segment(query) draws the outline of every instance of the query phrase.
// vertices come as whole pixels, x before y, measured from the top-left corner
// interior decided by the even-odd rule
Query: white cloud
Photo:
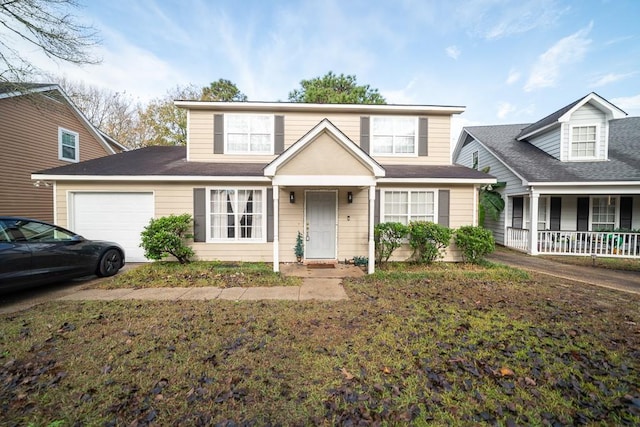
[[[385,98],[388,104],[402,104],[407,105],[416,103],[414,85],[415,87],[416,80],[414,77],[407,85],[401,89],[393,90],[380,90],[381,95]]]
[[[459,57],[461,53],[460,49],[457,46],[453,45],[449,46],[445,49],[447,56],[455,60]]]
[[[604,86],[611,83],[622,80],[637,74],[635,71],[631,73],[619,74],[613,73],[609,73],[601,76],[591,82],[591,87],[597,87]]]
[[[621,97],[610,99],[610,102],[623,110],[632,116],[640,115],[640,94],[636,95],[627,97]]]
[[[513,112],[516,111],[516,107],[510,103],[508,102],[501,102],[498,106],[497,116],[499,119],[503,119],[508,115]]]
[[[580,61],[586,54],[591,43],[591,39],[587,37],[592,28],[593,24],[591,22],[588,26],[567,37],[561,39],[545,52],[539,56],[537,61],[534,65],[530,74],[527,82],[524,87],[525,91],[529,92],[536,89],[555,86],[556,82],[561,74],[561,66],[568,65]]]
[[[507,85],[511,85],[515,83],[520,80],[521,74],[521,73],[514,69],[510,69],[506,82]]]

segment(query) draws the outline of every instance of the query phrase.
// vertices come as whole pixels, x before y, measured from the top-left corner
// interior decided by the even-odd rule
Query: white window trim
[[[601,127],[600,123],[578,123],[574,124],[570,124],[569,129],[568,151],[567,153],[569,161],[591,161],[600,159],[599,153],[601,152]],[[583,127],[595,127],[595,139],[594,156],[577,157],[572,155],[573,137],[573,133],[575,128],[581,128]]]
[[[401,192],[432,192],[434,196],[434,209],[433,213],[434,223],[438,224],[438,215],[439,209],[438,204],[439,190],[435,188],[388,188],[380,189],[380,210],[379,214],[380,222],[387,222],[384,220],[385,214],[385,204],[386,192],[395,192],[393,191]],[[408,216],[411,217],[411,212],[409,212]],[[410,201],[410,193],[409,195],[408,201]],[[411,221],[409,218],[409,222]],[[409,206],[410,209],[410,203]]]
[[[206,236],[205,243],[211,243],[237,244],[258,243],[267,243],[267,190],[265,187],[243,186],[216,186],[214,187],[206,187],[205,191],[206,209]],[[236,191],[241,190],[245,190],[262,191],[262,218],[261,225],[263,232],[263,236],[260,238],[253,238],[249,239],[245,238],[240,238],[237,233],[235,239],[225,238],[211,238],[211,190],[232,190]]]
[[[76,163],[79,162],[79,152],[80,150],[79,133],[75,132],[65,128],[59,127],[58,130],[58,136],[59,160]],[[67,158],[63,156],[63,132],[75,136],[75,158],[73,159]]]
[[[376,118],[408,118],[405,116],[397,116],[379,115],[377,116],[370,116],[369,130],[370,148],[371,155],[377,157],[418,157],[418,146],[419,140],[418,136],[419,130],[419,118],[414,116],[414,149],[413,153],[379,153],[375,151],[374,137],[373,128],[373,123]]]
[[[274,155],[275,151],[275,131],[274,126],[275,114],[263,114],[241,113],[227,113],[223,115],[224,121],[224,153],[229,154],[253,156],[258,155]],[[231,151],[228,146],[228,132],[229,128],[228,123],[228,118],[233,116],[267,117],[270,119],[270,150],[258,152],[244,151]]]
[[[619,228],[620,206],[620,201],[618,196],[596,195],[598,196],[589,196],[589,230],[594,231],[593,220],[593,209],[594,199],[599,198],[609,198],[615,202],[614,225],[614,230]]]

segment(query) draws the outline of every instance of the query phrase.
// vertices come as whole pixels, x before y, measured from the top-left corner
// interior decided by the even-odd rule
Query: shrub
[[[184,214],[180,215],[172,215],[155,219],[152,219],[141,234],[142,242],[140,245],[145,251],[145,257],[154,260],[160,260],[170,255],[174,256],[181,264],[188,263],[190,257],[194,256],[194,252],[190,247],[185,244],[184,240],[194,237],[186,232],[191,228],[193,220],[190,214]]]
[[[402,223],[394,222],[377,223],[374,229],[375,259],[377,264],[381,266],[386,263],[396,249],[402,245],[402,239],[408,234],[408,227]]]
[[[449,245],[452,234],[452,230],[436,223],[423,221],[417,221],[409,223],[409,232],[410,234],[409,243],[413,251],[412,259],[417,262],[429,264],[443,256],[442,251]]]
[[[462,251],[463,259],[466,262],[477,264],[482,262],[485,256],[495,250],[495,242],[491,231],[482,227],[476,226],[464,226],[456,230],[454,239],[457,246]]]

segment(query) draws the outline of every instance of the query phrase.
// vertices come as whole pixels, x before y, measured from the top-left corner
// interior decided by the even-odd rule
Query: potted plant
[[[298,231],[296,239],[296,243],[294,248],[294,252],[296,256],[297,262],[301,262],[304,255],[304,251],[303,238],[302,233]]]

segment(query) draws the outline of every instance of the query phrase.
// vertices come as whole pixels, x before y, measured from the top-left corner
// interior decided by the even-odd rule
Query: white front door
[[[333,191],[326,192],[306,192],[306,245],[305,258],[310,259],[336,259],[336,203],[337,193]]]

